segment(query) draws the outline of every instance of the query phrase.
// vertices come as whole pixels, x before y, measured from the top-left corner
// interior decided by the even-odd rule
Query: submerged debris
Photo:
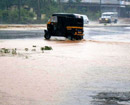
[[[25,47],[25,51],[28,51],[30,49],[26,48]]]
[[[41,47],[41,50],[43,54],[44,52],[44,47]]]
[[[44,51],[45,50],[52,50],[52,47],[50,46],[44,46],[46,47],[41,47],[42,54]]]
[[[1,52],[6,53],[10,53],[10,50],[6,48],[2,48],[1,51]]]
[[[0,54],[5,55],[9,54],[10,55],[17,55],[17,49],[16,48],[12,49],[5,48],[1,48],[0,50]]]
[[[37,53],[37,49],[35,45],[33,45],[33,48],[29,51],[29,48],[24,48],[24,49],[22,49],[23,50],[22,52],[18,52],[17,48],[9,49],[8,48],[0,48],[0,56],[5,56],[5,55],[9,55],[10,57],[12,55],[14,56],[15,55],[21,56],[22,55],[22,56],[25,56],[26,59],[28,58],[27,54],[32,54],[31,52],[33,52],[33,53],[35,52],[35,53]],[[42,51],[42,53],[44,53],[44,50],[52,50],[52,47],[48,46],[41,47],[40,50]],[[28,51],[28,53],[24,53]],[[23,52],[23,51],[25,51]]]
[[[36,45],[31,46],[34,47],[36,47]]]
[[[91,102],[95,105],[123,105],[119,103],[122,102],[130,102],[130,92],[102,92],[97,95],[95,96],[92,96],[94,100]]]
[[[17,54],[16,49],[12,49],[12,54],[15,55]]]
[[[26,59],[28,59],[28,56],[25,56]]]
[[[32,51],[36,51],[36,49],[32,49]]]
[[[45,46],[45,49],[43,50],[52,50],[52,47],[50,46]]]

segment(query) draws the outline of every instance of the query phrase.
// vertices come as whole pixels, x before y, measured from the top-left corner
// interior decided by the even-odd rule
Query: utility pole
[[[61,5],[61,1],[59,0],[57,0],[60,11],[61,13],[63,9]]]
[[[21,19],[21,0],[18,0],[18,14],[19,20],[18,20],[20,23]]]
[[[102,0],[100,0],[100,16],[102,12]]]
[[[37,0],[37,20],[40,20],[41,19],[40,6],[40,0]]]
[[[8,0],[6,0],[6,7],[8,11]]]
[[[58,4],[60,4],[60,0],[56,0],[58,1]]]

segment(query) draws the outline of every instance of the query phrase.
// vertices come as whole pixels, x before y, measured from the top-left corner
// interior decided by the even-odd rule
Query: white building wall
[[[84,2],[93,3],[99,3],[101,1],[99,0],[83,0],[80,2]]]
[[[101,0],[103,4],[119,4],[119,0]]]
[[[60,2],[68,2],[68,0],[60,0]]]
[[[119,2],[119,0],[101,0],[102,3],[107,4],[118,4]],[[100,0],[82,0],[82,2],[97,3],[100,3]]]
[[[130,5],[130,1],[126,0],[101,0],[101,3],[104,4],[123,4]],[[100,3],[100,0],[81,0],[82,3]],[[70,0],[59,0],[62,2],[68,2]],[[74,1],[75,1],[76,0],[74,0]]]

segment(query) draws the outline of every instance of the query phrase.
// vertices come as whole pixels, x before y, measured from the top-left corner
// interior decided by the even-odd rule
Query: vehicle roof
[[[80,14],[70,13],[55,13],[51,15],[54,16],[64,16],[67,17],[65,16],[77,18],[81,18],[81,15]]]
[[[117,14],[117,12],[103,12],[105,13],[101,13],[104,14]]]
[[[79,15],[83,17],[83,18],[88,19],[87,15],[81,15],[83,14]]]

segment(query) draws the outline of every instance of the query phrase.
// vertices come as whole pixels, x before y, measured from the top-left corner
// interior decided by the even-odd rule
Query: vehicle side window
[[[58,22],[57,17],[58,16],[52,16],[51,18],[51,22]]]

